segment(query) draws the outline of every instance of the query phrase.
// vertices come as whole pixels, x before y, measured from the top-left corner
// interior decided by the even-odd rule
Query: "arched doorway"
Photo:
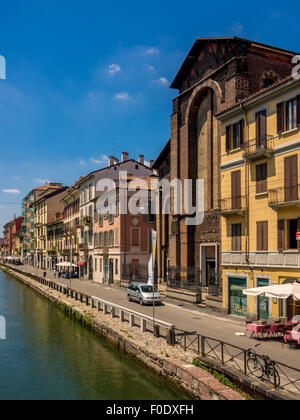
[[[93,281],[93,259],[91,255],[89,258],[89,280],[92,281]]]
[[[193,206],[197,205],[196,180],[204,180],[204,203],[205,219],[201,226],[187,226],[188,258],[188,266],[193,267],[200,267],[201,279],[202,284],[208,286],[218,286],[219,282],[217,274],[219,269],[218,258],[218,244],[220,241],[218,225],[219,225],[219,218],[217,210],[219,206],[220,190],[220,177],[219,173],[220,159],[219,123],[216,117],[221,100],[221,95],[217,83],[212,83],[199,89],[188,109],[188,169],[186,174],[188,178],[194,180],[193,193]],[[212,224],[215,228],[215,233],[206,233],[211,231]],[[198,197],[198,201],[203,198]]]

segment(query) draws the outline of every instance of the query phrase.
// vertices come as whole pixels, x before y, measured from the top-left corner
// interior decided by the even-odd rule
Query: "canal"
[[[127,356],[119,352],[111,345],[105,342],[83,328],[75,321],[70,320],[53,305],[40,297],[30,289],[0,271],[0,314],[6,318],[7,328],[7,337],[6,341],[0,340],[0,400],[8,400],[16,399],[21,400],[119,400],[176,400],[185,398],[182,394],[172,388],[164,381],[139,365]]]

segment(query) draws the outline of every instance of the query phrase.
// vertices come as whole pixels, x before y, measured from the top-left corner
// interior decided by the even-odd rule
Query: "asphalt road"
[[[300,368],[300,349],[295,349],[291,348],[281,340],[270,340],[260,341],[246,337],[237,336],[236,333],[246,333],[245,323],[241,320],[223,316],[213,312],[204,311],[196,306],[187,304],[183,304],[176,301],[164,300],[164,305],[155,307],[155,318],[170,323],[175,324],[176,328],[188,331],[195,331],[202,335],[220,340],[245,349],[249,348],[256,344],[261,343],[261,345],[258,349],[258,353],[262,354],[266,354],[273,360],[286,364],[295,368]],[[137,303],[132,302],[128,302],[127,297],[126,290],[85,281],[78,279],[71,279],[71,287],[83,293],[97,297],[138,312],[152,317],[153,311],[152,306],[142,306]],[[15,268],[36,274],[37,270],[34,268],[26,266],[19,266]],[[59,278],[54,279],[59,283],[70,286],[70,280]],[[48,272],[47,278],[53,280],[54,278],[53,274]],[[38,270],[39,275],[43,275],[43,270]]]

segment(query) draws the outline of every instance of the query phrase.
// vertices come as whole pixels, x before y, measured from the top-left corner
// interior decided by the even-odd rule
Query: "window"
[[[264,84],[264,88],[267,88],[273,85],[274,84],[274,80],[271,78],[266,78],[263,83]]]
[[[288,220],[288,249],[298,249],[299,245],[298,242],[300,242],[296,240],[296,233],[300,230],[298,230],[300,227],[300,219],[294,219],[292,220]]]
[[[296,118],[297,114],[297,102],[295,98],[294,100],[288,101],[286,104],[286,131],[291,130],[297,127],[297,122]]]
[[[232,210],[242,209],[241,208],[241,171],[239,170],[231,173],[231,179],[232,203]]]
[[[257,251],[267,251],[268,249],[268,222],[266,221],[262,222],[257,222]]]
[[[264,110],[256,113],[256,142],[257,146],[266,146],[267,136],[267,112],[268,111]]]
[[[288,131],[300,127],[300,94],[297,97],[289,101],[277,104],[277,131],[280,136],[284,131]]]
[[[119,244],[119,229],[116,229],[115,232],[115,246],[118,246]]]
[[[140,230],[137,228],[133,228],[132,231],[132,246],[138,247],[140,244]]]
[[[241,251],[241,237],[242,225],[240,224],[232,224],[232,251]]]
[[[244,120],[240,120],[239,122],[233,125],[230,125],[226,127],[226,149],[227,153],[233,150],[243,147],[244,141]]]
[[[109,246],[112,247],[114,246],[114,231],[111,230],[109,233]]]
[[[115,261],[115,274],[118,275],[119,271],[119,265],[118,267],[119,262],[117,258]]]
[[[256,168],[256,194],[268,192],[267,191],[267,163],[263,163],[265,164],[257,165]]]
[[[95,258],[95,273],[97,270],[97,258]]]

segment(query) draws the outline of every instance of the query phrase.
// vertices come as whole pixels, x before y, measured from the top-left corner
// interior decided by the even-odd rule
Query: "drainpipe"
[[[245,158],[245,205],[246,209],[245,220],[245,239],[246,261],[249,266],[249,211],[249,187],[250,189],[249,182],[249,170],[250,170],[248,161]],[[245,107],[241,103],[240,105],[240,109],[244,112],[245,130],[244,134],[248,133],[243,137],[245,137],[244,141],[244,145],[245,147],[247,141],[249,141],[249,125],[247,121],[247,116]]]

